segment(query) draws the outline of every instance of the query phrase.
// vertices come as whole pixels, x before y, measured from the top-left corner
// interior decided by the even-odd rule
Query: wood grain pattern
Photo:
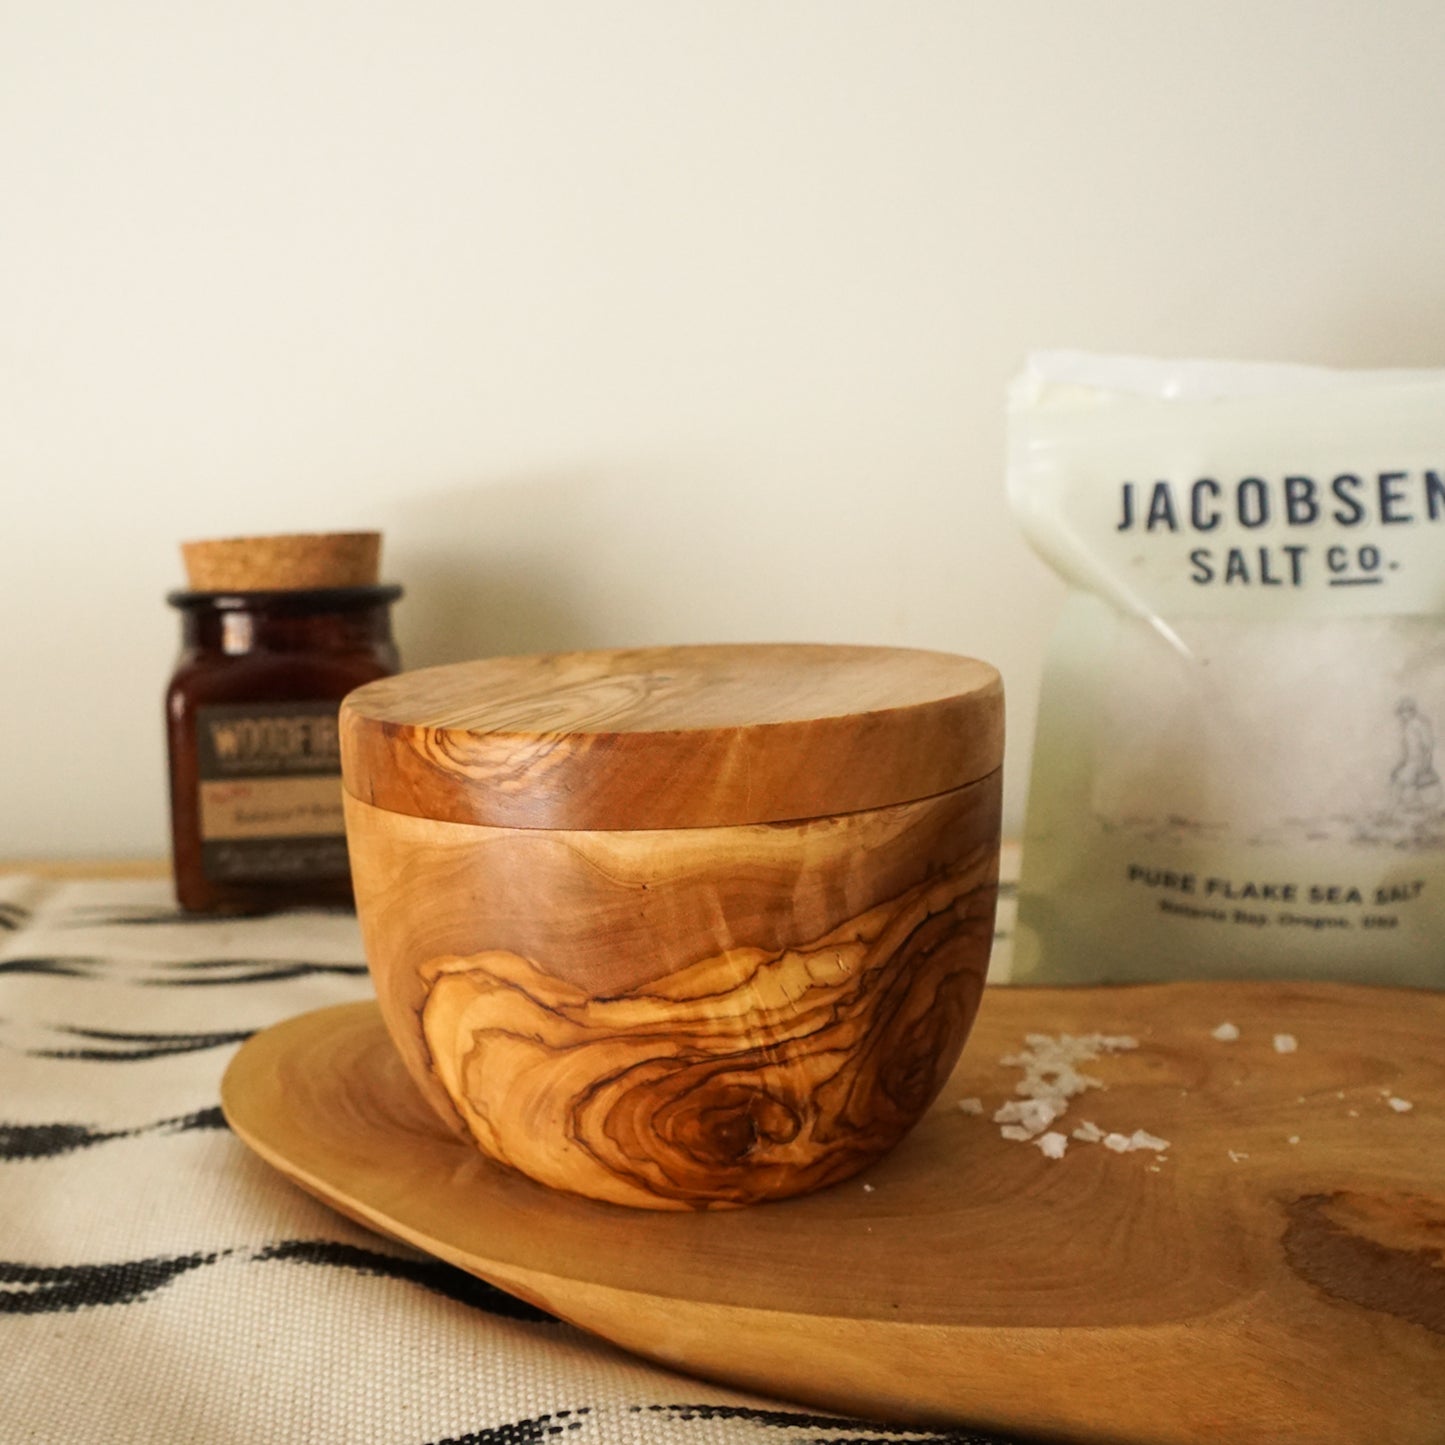
[[[495,659],[417,671],[369,685],[351,694],[340,711],[345,787],[359,800],[387,810],[454,822],[545,829],[656,829],[780,822],[865,810],[942,794],[998,770],[1003,754],[1002,688],[997,672],[986,663],[949,654],[904,649],[798,645],[722,645],[625,650]]]
[[[1327,985],[1214,983],[1075,990],[989,989],[961,1065],[924,1121],[860,1182],[749,1210],[670,1214],[624,1210],[540,1187],[493,1164],[445,1130],[410,1085],[373,1007],[360,1004],[295,1019],[245,1044],[225,1080],[222,1103],[239,1136],[298,1183],[344,1211],[658,1362],[740,1387],[873,1418],[1032,1432],[1083,1445],[1219,1445],[1224,1440],[1296,1445],[1439,1445],[1445,1412],[1445,1174],[1445,995]],[[999,1062],[1034,1031],[1134,1033],[1141,1047],[1089,1066],[1108,1085],[1072,1110],[1110,1129],[1148,1128],[1173,1142],[1164,1162],[1077,1144],[1057,1163],[953,1106],[967,1095],[995,1104],[1011,1096],[1019,1073]],[[1209,1029],[1228,1018],[1242,1029],[1238,1043],[1216,1042]],[[1270,1038],[1285,1029],[1299,1038],[1296,1054],[1276,1054]],[[1414,1103],[1407,1113],[1388,1108],[1388,1095]]]
[[[817,1188],[852,1174],[894,1145],[930,1104],[957,1057],[977,1007],[990,951],[997,882],[1000,780],[997,774],[937,799],[793,824],[631,832],[498,829],[412,818],[347,799],[347,827],[363,937],[384,1016],[418,1085],[440,1115],[493,1157],[548,1184],[612,1202],[666,1209],[743,1204]]]

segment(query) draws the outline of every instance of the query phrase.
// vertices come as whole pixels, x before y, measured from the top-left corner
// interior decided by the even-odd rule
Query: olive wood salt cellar
[[[363,937],[384,1021],[413,1079],[439,1115],[489,1156],[545,1184],[611,1203],[665,1209],[734,1206],[806,1192],[846,1179],[892,1147],[927,1109],[953,1067],[978,1007],[991,945],[997,882],[1003,719],[1001,680],[989,664],[945,653],[868,647],[738,644],[495,659],[403,674],[353,691],[340,711],[346,823]]]

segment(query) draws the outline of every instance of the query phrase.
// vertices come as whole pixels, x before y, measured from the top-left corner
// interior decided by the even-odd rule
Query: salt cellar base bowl
[[[488,1156],[548,1186],[616,1204],[659,1209],[726,1207],[782,1198],[843,1181],[891,1149],[926,1110],[954,1066],[978,1008],[992,939],[999,845],[1003,710],[1001,680],[989,664],[948,654],[885,648],[763,645],[666,648],[496,659],[402,674],[353,691],[340,714],[348,843],[366,952],[386,1026],[417,1085],[439,1114]]]

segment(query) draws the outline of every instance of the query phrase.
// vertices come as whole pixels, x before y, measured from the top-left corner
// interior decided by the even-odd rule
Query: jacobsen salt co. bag
[[[1026,824],[1014,977],[1037,982],[1300,976],[1445,987],[1445,372],[1346,372],[1260,365],[1153,361],[1056,353],[1033,357],[1011,391],[1009,496],[1029,541],[1072,587],[1046,663]]]

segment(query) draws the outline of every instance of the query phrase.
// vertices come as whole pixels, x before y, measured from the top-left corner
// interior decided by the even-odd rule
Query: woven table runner
[[[337,1445],[516,1445],[562,1439],[582,1445],[822,1445],[826,1442],[950,1442],[954,1445],[1010,1445],[1000,1437],[961,1430],[938,1432],[828,1418],[798,1406],[743,1395],[648,1365],[466,1274],[352,1224],[281,1178],[229,1133],[218,1105],[219,1080],[236,1047],[254,1032],[295,1013],[371,997],[355,918],[347,913],[298,913],[246,920],[197,920],[176,912],[167,881],[49,881],[21,874],[0,877],[0,1442],[162,1442],[324,1442]]]

